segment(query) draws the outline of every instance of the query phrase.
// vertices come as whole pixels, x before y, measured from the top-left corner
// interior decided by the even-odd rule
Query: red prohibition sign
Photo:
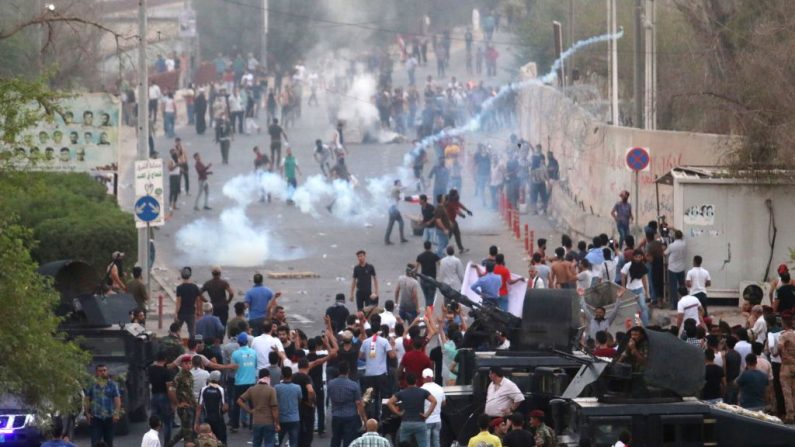
[[[650,156],[649,152],[647,148],[639,147],[633,147],[627,151],[626,156],[626,164],[628,168],[634,171],[641,171],[645,169],[649,166],[650,162]]]

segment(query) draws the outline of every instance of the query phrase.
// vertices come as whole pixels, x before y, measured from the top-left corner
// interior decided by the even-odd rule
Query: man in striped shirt
[[[369,419],[366,423],[366,432],[352,442],[348,447],[392,447],[392,446],[389,440],[381,436],[378,432],[378,421],[374,419]]]

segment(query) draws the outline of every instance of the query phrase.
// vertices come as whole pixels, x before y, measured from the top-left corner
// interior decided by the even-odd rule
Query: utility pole
[[[569,11],[568,30],[569,48],[573,46],[576,41],[574,34],[575,21],[574,16],[574,0],[569,0]],[[569,58],[568,69],[568,77],[570,84],[573,84],[574,60],[574,54]]]
[[[657,94],[656,87],[656,0],[645,0],[645,16],[643,21],[645,38],[645,88],[644,127],[647,129],[656,129],[656,98]]]
[[[634,104],[633,111],[633,127],[644,128],[643,115],[643,64],[643,7],[644,0],[635,0],[634,21],[634,49],[633,54],[634,60],[633,93]]]
[[[266,69],[268,68],[267,62],[268,52],[268,35],[269,13],[268,9],[269,5],[269,0],[262,0],[262,21],[263,21],[261,37],[261,58],[260,62],[262,66]]]
[[[619,118],[618,93],[617,55],[617,41],[614,39],[608,39],[608,52],[607,56],[608,70],[607,88],[610,113],[610,122],[614,125],[620,125]],[[607,20],[607,31],[609,35],[616,35],[616,19],[615,0],[606,0]]]
[[[137,142],[137,160],[147,160],[149,156],[148,140],[149,134],[148,95],[147,33],[147,15],[146,0],[138,0],[139,23],[138,62],[139,79],[138,92]],[[150,274],[149,255],[149,231],[148,227],[138,229],[138,256],[137,263],[142,269],[144,277],[142,278],[149,292],[149,278]]]
[[[552,21],[553,29],[553,41],[555,58],[560,59],[563,50],[562,48],[563,44],[562,35],[562,27],[561,23],[557,21]],[[562,60],[557,74],[558,78],[558,83],[561,88],[565,88],[566,85],[565,80],[565,64]]]

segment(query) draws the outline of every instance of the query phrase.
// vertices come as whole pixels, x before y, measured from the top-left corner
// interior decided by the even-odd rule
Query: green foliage
[[[32,242],[33,236],[31,231],[9,220],[6,214],[0,214],[0,273],[0,295],[4,302],[0,309],[0,341],[0,359],[0,391],[17,394],[43,415],[56,410],[66,413],[74,413],[75,400],[81,381],[85,378],[89,356],[74,343],[66,341],[64,335],[57,330],[60,321],[52,311],[60,299],[51,284],[36,272],[37,265],[30,256],[29,249],[35,246]]]
[[[17,78],[11,79],[0,79],[0,112],[2,139],[4,143],[11,145],[18,141],[23,132],[43,120],[51,120],[55,113],[61,112],[58,101],[66,96],[50,90],[43,79],[39,79],[31,81]]]
[[[81,259],[93,266],[99,273],[105,270],[111,252],[118,250],[127,253],[130,259],[136,259],[137,239],[133,217],[119,208],[114,199],[105,192],[105,187],[85,174],[31,173],[7,172],[0,179],[0,196],[5,197],[0,206],[0,214],[17,216],[19,224],[32,230],[33,236],[39,243],[32,251],[33,258],[40,263],[64,259]]]

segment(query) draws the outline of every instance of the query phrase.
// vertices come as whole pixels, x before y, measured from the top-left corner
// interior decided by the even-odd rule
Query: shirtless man
[[[558,247],[555,251],[556,256],[550,267],[551,271],[549,281],[549,288],[560,288],[567,289],[576,287],[576,274],[574,264],[564,259],[565,251],[564,247]]]

